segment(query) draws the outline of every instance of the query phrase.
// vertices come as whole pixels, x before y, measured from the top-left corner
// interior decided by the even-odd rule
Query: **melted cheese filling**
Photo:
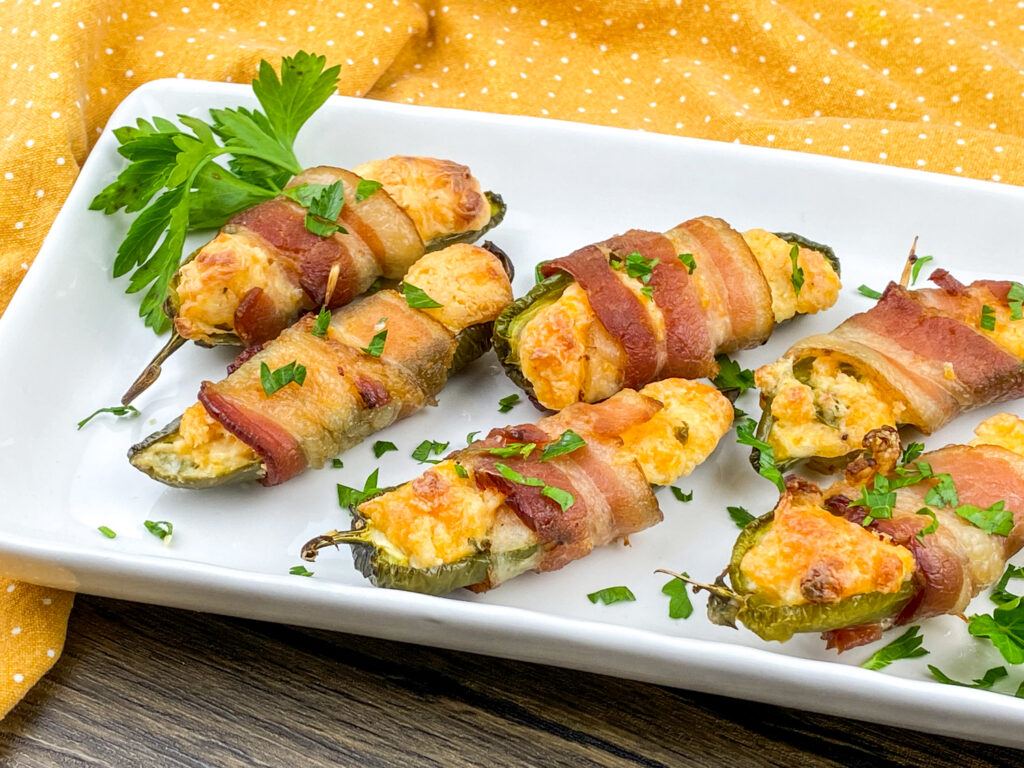
[[[812,314],[830,307],[836,302],[841,285],[839,277],[823,254],[800,245],[796,264],[803,272],[804,281],[798,295],[792,281],[793,267],[789,254],[792,248],[792,244],[763,229],[751,229],[742,235],[758,262],[769,285],[772,297],[772,307],[776,322],[787,320],[799,313]]]
[[[783,359],[758,369],[755,374],[756,385],[762,390],[762,396],[770,399],[773,424],[766,441],[772,446],[777,461],[815,456],[838,457],[860,448],[866,433],[885,424],[897,425],[906,407],[905,402],[884,391],[872,381],[852,375],[834,358],[823,356],[814,359],[806,377],[797,378],[792,360]]]
[[[416,568],[427,568],[456,561],[477,552],[474,543],[484,544],[493,526],[505,496],[495,490],[478,488],[470,470],[466,468],[467,478],[462,478],[456,473],[454,461],[443,461],[410,483],[360,505],[360,511],[392,546],[407,556],[410,565]]]
[[[212,478],[224,475],[260,461],[257,455],[249,446],[227,431],[219,422],[212,418],[201,403],[195,403],[183,412],[178,432],[173,439],[156,443],[137,455],[136,459],[161,470],[161,474],[178,476],[183,480]]]
[[[798,605],[813,602],[833,602],[856,595],[877,592],[888,594],[897,592],[916,567],[914,557],[907,549],[877,537],[867,530],[810,503],[792,504],[788,495],[775,511],[774,521],[761,540],[747,551],[740,564],[742,574],[754,584],[759,595],[777,605]]]
[[[664,407],[645,423],[634,426],[622,433],[623,451],[637,459],[649,483],[659,485],[668,485],[680,477],[688,475],[713,452],[720,438],[731,428],[734,412],[731,403],[714,387],[704,383],[679,379],[670,379],[646,385],[640,392],[663,403]]]
[[[291,277],[288,266],[277,258],[276,251],[259,236],[246,230],[240,230],[230,234],[222,231],[201,249],[195,258],[183,265],[179,271],[179,280],[176,290],[180,303],[175,323],[178,333],[190,339],[212,342],[215,335],[234,332],[235,313],[243,297],[254,287],[260,287],[277,308],[288,308],[288,314],[303,304],[304,293]]]
[[[980,423],[974,430],[977,437],[969,443],[973,446],[989,444],[1005,448],[1019,455],[1024,456],[1024,420],[1014,415],[1007,413],[1000,413]]]

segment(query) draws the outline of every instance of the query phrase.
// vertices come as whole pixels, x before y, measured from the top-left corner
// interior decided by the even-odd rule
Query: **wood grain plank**
[[[48,766],[167,766],[171,768],[252,768],[325,765],[458,767],[482,766],[589,766],[613,768],[804,766],[810,768],[928,766],[974,768],[1018,765],[1020,753],[1010,750],[602,676],[341,634],[235,619],[81,596],[76,604],[64,658],[0,725],[0,764],[29,768]]]

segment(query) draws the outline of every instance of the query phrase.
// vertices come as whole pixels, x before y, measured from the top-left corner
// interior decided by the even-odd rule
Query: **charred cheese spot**
[[[1007,413],[1000,413],[980,423],[974,431],[978,438],[971,441],[970,445],[974,446],[983,445],[993,445],[1002,447],[1024,457],[1024,420],[1014,415]]]
[[[490,207],[481,192],[480,184],[467,167],[448,160],[424,157],[397,156],[388,159],[376,160],[355,167],[353,171],[361,177],[381,182],[386,192],[408,213],[425,243],[442,236],[480,229],[490,220]]]
[[[292,265],[280,259],[272,248],[260,236],[240,228],[232,233],[221,232],[200,250],[196,256],[179,269],[179,280],[176,290],[180,304],[175,323],[177,332],[188,339],[212,342],[215,335],[233,332],[236,311],[242,298],[254,287],[260,287],[273,304],[289,314],[304,302],[304,294],[292,273]]]
[[[798,313],[812,314],[828,308],[836,302],[841,285],[840,279],[823,254],[805,247],[799,246],[798,265],[803,271],[804,281],[798,296],[792,282],[792,262],[789,256],[792,244],[763,229],[752,229],[743,233],[743,237],[757,260],[770,287],[772,298],[772,309],[777,323],[789,319]]]
[[[859,377],[836,359],[825,356],[814,359],[798,378],[791,359],[783,359],[760,368],[755,373],[755,382],[770,405],[773,422],[767,440],[774,450],[777,461],[814,456],[838,457],[860,448],[865,435],[871,430],[887,424],[897,425],[907,406],[904,402],[869,379]],[[801,360],[797,367],[808,365]]]
[[[754,584],[759,595],[776,604],[797,605],[813,602],[832,602],[856,595],[877,592],[887,594],[896,593],[915,570],[915,559],[909,550],[879,537],[862,527],[812,504],[800,501],[794,503],[787,493],[776,509],[774,519],[768,531],[743,557],[741,565],[742,574]]]
[[[623,450],[637,460],[650,484],[669,485],[679,477],[688,475],[713,452],[720,438],[730,429],[733,418],[732,404],[715,388],[705,383],[680,379],[669,379],[647,385],[639,392],[661,402],[665,406],[645,423],[631,427],[621,435]]]
[[[454,461],[443,461],[413,481],[360,505],[359,510],[392,547],[407,557],[410,565],[416,568],[427,568],[456,561],[477,551],[475,544],[484,542],[495,523],[504,496],[497,491],[479,489],[473,479],[472,472],[467,470],[468,477],[462,478],[456,473]]]
[[[158,475],[177,476],[183,481],[205,479],[224,475],[260,461],[254,451],[246,444],[224,429],[220,423],[211,417],[201,403],[195,403],[183,412],[177,435],[172,440],[158,442],[136,456],[132,461],[140,461],[158,470]]]
[[[436,252],[427,254],[411,267],[403,280],[421,289],[442,307],[421,310],[456,333],[472,325],[493,321],[513,299],[511,286],[501,263],[494,255],[480,247],[466,244],[457,244]]]

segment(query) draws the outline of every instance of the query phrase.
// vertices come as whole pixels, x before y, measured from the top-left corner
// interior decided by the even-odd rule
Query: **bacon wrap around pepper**
[[[927,434],[939,429],[958,415],[974,407],[1024,397],[1024,361],[983,332],[979,326],[983,305],[1006,309],[1010,282],[978,281],[964,287],[944,270],[936,270],[930,278],[941,287],[911,290],[891,282],[873,308],[849,318],[830,333],[808,337],[792,347],[785,356],[794,360],[829,354],[849,364],[878,383],[895,391],[908,404],[900,423],[911,424]]]
[[[623,459],[616,450],[619,435],[631,425],[645,423],[662,406],[654,399],[632,392],[623,393],[607,406],[583,405],[580,413],[590,412],[584,422],[574,418],[575,411],[581,404],[571,406],[555,417],[533,424],[494,429],[485,438],[450,456],[472,470],[477,483],[482,487],[495,488],[505,495],[504,503],[535,533],[544,554],[536,570],[543,571],[557,570],[618,538],[647,528],[662,520],[662,514],[646,477],[636,461]],[[564,512],[556,501],[541,493],[542,487],[520,483],[504,477],[497,467],[500,463],[528,478],[536,478],[548,485],[571,493],[574,501]],[[559,438],[565,425],[571,425],[586,441],[586,446],[541,462],[544,445]],[[516,456],[504,458],[488,453],[489,449],[532,441],[539,446],[528,457]]]
[[[243,352],[244,360],[223,381],[202,383],[199,399],[210,415],[260,456],[266,469],[263,485],[277,485],[308,468],[317,468],[358,441],[429,403],[444,385],[457,343],[455,334],[423,312],[409,307],[403,297],[389,290],[366,297],[334,313],[325,339],[310,333],[315,317],[308,315],[253,354]],[[260,380],[261,363],[273,371],[296,361],[306,368],[304,384],[289,383],[267,397]],[[383,354],[378,358],[361,351],[378,331],[377,324],[386,317],[387,336]]]
[[[561,270],[570,274],[583,289],[597,317],[610,335],[622,345],[627,358],[622,387],[637,387],[656,379],[670,377],[699,378],[717,375],[716,355],[762,344],[771,334],[775,323],[772,307],[772,295],[758,262],[741,235],[720,218],[702,217],[687,221],[664,234],[637,229],[581,249],[568,256],[542,264],[541,273],[547,277]],[[663,340],[656,332],[650,315],[639,298],[622,283],[610,261],[611,255],[623,259],[634,251],[654,265],[647,285],[654,289],[650,295],[664,317],[665,331]],[[698,257],[701,274],[692,274],[678,257],[685,252]],[[709,312],[708,307],[722,307],[725,312]]]

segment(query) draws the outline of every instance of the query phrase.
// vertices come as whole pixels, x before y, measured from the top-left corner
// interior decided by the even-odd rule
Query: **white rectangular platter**
[[[669,619],[660,566],[710,580],[725,566],[737,531],[725,507],[740,504],[757,515],[774,506],[775,490],[748,467],[746,451],[727,434],[714,457],[678,484],[695,495],[686,505],[659,491],[665,522],[630,539],[630,547],[610,546],[556,573],[523,576],[488,594],[439,598],[372,588],[354,569],[348,552],[324,551],[308,579],[288,575],[305,540],[349,521],[336,502],[336,483],[358,486],[378,466],[382,486],[410,479],[424,469],[409,454],[425,437],[462,446],[469,431],[535,420],[540,414],[525,400],[506,416],[498,412],[498,399],[515,391],[491,353],[452,381],[433,407],[379,434],[400,448],[374,460],[370,440],[344,455],[344,468],[309,472],[279,487],[244,486],[193,492],[162,487],[127,465],[126,449],[194,403],[200,380],[221,378],[232,353],[187,346],[166,365],[162,379],[139,399],[139,419],[99,418],[79,432],[75,423],[98,407],[112,405],[162,343],[137,318],[137,302],[109,272],[128,219],[86,210],[90,201],[124,166],[109,128],[176,113],[207,117],[207,108],[257,104],[247,86],[171,80],[150,83],[131,94],[113,115],[0,326],[0,358],[7,372],[0,380],[0,559],[6,572],[24,580],[87,593],[337,630],[546,663],[1023,747],[1024,700],[931,682],[925,661],[958,679],[970,679],[1003,662],[987,642],[974,640],[955,616],[929,620],[922,626],[929,658],[896,662],[883,673],[857,668],[875,648],[857,649],[837,658],[815,635],[767,645],[748,632],[713,626],[704,618],[704,597],[695,598],[695,614],[686,621]],[[567,123],[333,97],[304,129],[297,149],[302,163],[348,166],[395,154],[438,156],[468,164],[484,185],[506,197],[509,216],[490,236],[517,264],[516,295],[530,287],[535,263],[633,227],[661,231],[700,214],[719,215],[741,230],[753,227],[796,232],[833,245],[843,264],[844,289],[835,309],[781,326],[767,346],[737,356],[746,368],[772,361],[802,335],[828,330],[871,303],[855,291],[862,282],[878,288],[899,274],[912,239],[921,235],[920,250],[964,280],[982,275],[1024,277],[1019,251],[1024,189],[795,153]],[[972,427],[998,407],[972,413],[926,441],[929,447],[970,439]],[[613,585],[629,585],[638,601],[606,607],[589,603],[586,594]],[[176,530],[168,547],[144,529],[144,519],[173,521]],[[1023,673],[1013,668],[1001,691],[1013,691]],[[968,612],[989,612],[992,606],[983,594]],[[755,396],[749,392],[738,405],[755,414]],[[96,532],[101,524],[119,533],[112,541]]]

